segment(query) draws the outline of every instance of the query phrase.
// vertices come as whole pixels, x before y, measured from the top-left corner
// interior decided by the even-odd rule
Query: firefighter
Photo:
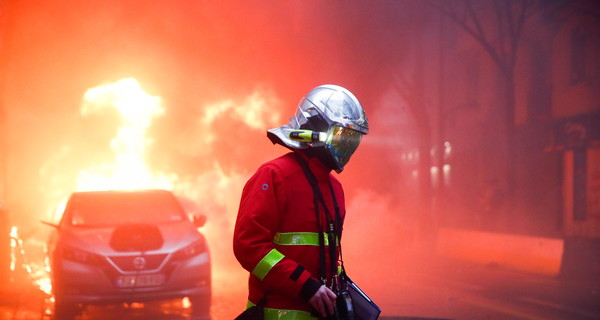
[[[234,231],[233,247],[235,256],[243,268],[250,272],[249,285],[248,308],[264,302],[264,320],[308,320],[326,318],[333,313],[336,297],[333,289],[335,275],[331,269],[323,271],[323,259],[331,261],[330,246],[340,239],[326,241],[324,234],[328,220],[341,232],[345,211],[343,187],[330,171],[341,173],[358,146],[363,135],[368,133],[368,123],[365,112],[356,97],[347,89],[334,85],[322,85],[313,89],[300,101],[296,114],[290,120],[290,124],[266,131],[268,138],[275,144],[280,144],[292,151],[263,164],[247,182],[242,192],[239,210]],[[312,172],[321,195],[324,208],[315,200],[317,193],[309,181],[301,163]],[[327,247],[324,258],[321,252],[324,240]]]

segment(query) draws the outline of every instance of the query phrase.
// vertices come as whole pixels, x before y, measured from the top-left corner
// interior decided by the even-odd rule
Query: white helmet
[[[339,173],[343,168],[357,148],[363,135],[368,133],[368,121],[365,113],[360,103],[352,93],[343,87],[332,85],[322,85],[311,90],[300,102],[295,116],[290,119],[290,124],[269,130],[267,134],[273,143],[279,143],[291,149],[306,149],[314,154],[325,164]]]

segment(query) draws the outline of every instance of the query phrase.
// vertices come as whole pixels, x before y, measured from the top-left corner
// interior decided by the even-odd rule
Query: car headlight
[[[77,262],[92,265],[102,266],[103,265],[107,265],[107,261],[103,256],[82,250],[66,246],[58,246],[56,250],[56,256],[60,258]]]
[[[173,259],[175,260],[179,259],[183,259],[191,257],[198,255],[207,251],[207,247],[206,242],[204,239],[199,239],[193,243],[177,251],[173,254]]]

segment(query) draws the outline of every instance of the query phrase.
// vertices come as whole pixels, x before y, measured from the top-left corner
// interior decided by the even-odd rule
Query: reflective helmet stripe
[[[258,263],[252,271],[252,274],[259,278],[261,280],[265,279],[264,278],[273,267],[276,264],[284,258],[284,255],[275,249],[273,249],[263,257]]]
[[[289,233],[276,233],[273,242],[274,244],[283,245],[302,245],[319,246],[319,234],[311,232],[291,232]],[[324,232],[324,242],[325,246],[329,246],[329,241],[327,236]]]

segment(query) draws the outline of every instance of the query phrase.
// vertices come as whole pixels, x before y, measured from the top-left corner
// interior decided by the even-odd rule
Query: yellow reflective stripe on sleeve
[[[255,267],[251,273],[261,280],[265,279],[264,278],[273,267],[276,264],[284,258],[284,255],[275,249],[273,249],[263,257]]]
[[[264,319],[267,320],[317,320],[318,318],[311,315],[311,313],[305,311],[280,309],[264,308]]]
[[[289,233],[277,233],[274,238],[273,243],[280,245],[304,245],[319,246],[319,234],[311,232],[291,232]],[[329,241],[327,236],[324,232],[324,242],[325,246],[329,246]]]

